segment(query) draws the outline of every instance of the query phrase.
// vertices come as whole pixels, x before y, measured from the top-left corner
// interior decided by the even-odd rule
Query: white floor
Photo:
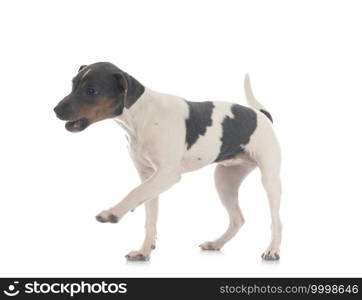
[[[95,207],[103,208],[100,190],[92,183],[87,192],[88,202],[81,197],[82,191],[70,190],[39,201],[33,206],[34,198],[27,199],[25,210],[18,211],[16,216],[5,214],[1,220],[3,240],[1,260],[0,276],[88,276],[146,277],[213,276],[255,277],[274,276],[361,276],[362,259],[360,254],[362,249],[360,232],[361,224],[358,199],[338,199],[338,189],[333,192],[313,190],[301,190],[297,193],[292,192],[298,185],[286,177],[282,214],[284,222],[284,234],[280,262],[263,262],[259,256],[267,245],[269,237],[269,226],[267,202],[258,181],[258,171],[249,177],[241,190],[240,196],[246,223],[237,236],[219,252],[204,252],[199,250],[198,245],[205,240],[214,238],[226,228],[227,217],[212,188],[205,185],[211,178],[211,167],[197,173],[186,175],[181,183],[163,196],[161,201],[158,244],[149,262],[127,262],[124,257],[129,251],[137,249],[143,237],[143,208],[139,208],[125,217],[119,224],[99,224],[92,218],[96,213]],[[60,199],[68,192],[73,194],[72,199]],[[107,198],[117,189],[111,187],[111,192],[103,194]],[[35,209],[41,205],[45,205],[41,210]],[[310,182],[316,176],[311,174]],[[101,180],[107,180],[105,174]]]

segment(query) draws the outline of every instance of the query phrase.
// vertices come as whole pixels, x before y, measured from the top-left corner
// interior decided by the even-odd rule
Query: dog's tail
[[[244,84],[244,88],[246,96],[247,102],[250,106],[258,110],[264,114],[265,114],[268,119],[272,122],[273,122],[272,116],[271,115],[262,104],[257,101],[252,91],[249,74],[247,74],[245,75]]]

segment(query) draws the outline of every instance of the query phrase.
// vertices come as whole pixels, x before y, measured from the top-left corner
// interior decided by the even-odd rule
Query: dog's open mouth
[[[73,132],[78,132],[83,130],[89,125],[89,121],[85,118],[83,118],[78,120],[72,121],[67,121],[65,125],[65,127],[68,131]]]

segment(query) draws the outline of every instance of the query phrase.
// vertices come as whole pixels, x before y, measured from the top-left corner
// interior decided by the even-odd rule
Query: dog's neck
[[[145,88],[144,93],[133,103],[131,107],[127,108],[125,106],[121,115],[114,117],[115,122],[125,129],[128,134],[132,137],[136,137],[140,135],[147,123],[152,110],[154,110],[153,102],[155,92],[154,92],[147,88]]]

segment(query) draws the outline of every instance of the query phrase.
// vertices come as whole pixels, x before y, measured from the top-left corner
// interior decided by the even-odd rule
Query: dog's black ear
[[[88,66],[86,65],[81,65],[79,68],[78,72],[79,72],[86,67]]]
[[[115,73],[114,76],[116,78],[118,89],[119,89],[121,93],[125,93],[128,89],[128,82],[126,77],[123,73],[119,72],[121,73]]]
[[[142,85],[136,80],[131,76],[125,72],[121,71],[114,73],[117,85],[121,95],[123,96],[124,106],[124,107],[129,108],[135,103],[140,96],[144,93],[145,89],[143,85]]]

